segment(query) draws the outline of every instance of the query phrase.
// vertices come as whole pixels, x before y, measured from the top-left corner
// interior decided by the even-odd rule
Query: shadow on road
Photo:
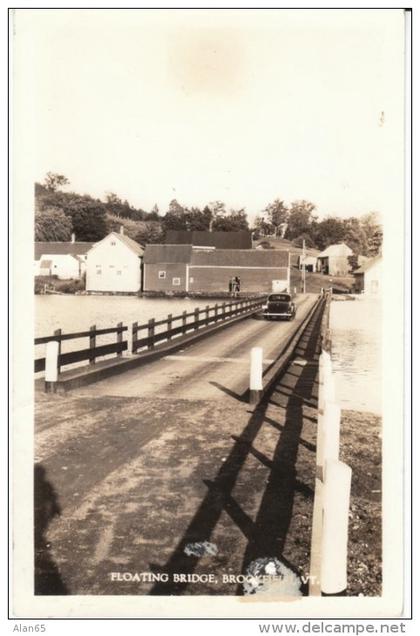
[[[235,392],[228,388],[215,381],[211,381],[208,383],[214,386],[229,396],[241,402],[248,402],[248,400],[249,390],[247,390],[242,394],[235,393]]]
[[[213,481],[204,481],[209,490],[196,512],[180,542],[165,565],[158,569],[170,575],[168,583],[156,583],[150,592],[151,595],[161,595],[182,594],[189,583],[174,582],[172,574],[177,573],[189,574],[194,572],[200,557],[185,555],[184,550],[187,543],[209,541],[223,511],[227,513],[248,540],[243,559],[243,574],[252,561],[262,556],[275,557],[297,573],[297,567],[286,560],[282,555],[291,519],[295,492],[299,491],[308,497],[313,497],[313,490],[296,479],[296,463],[303,421],[303,406],[311,400],[318,366],[309,364],[300,368],[300,373],[285,406],[286,412],[285,425],[280,428],[277,444],[271,460],[255,450],[253,443],[262,427],[268,424],[266,412],[272,400],[276,386],[254,412],[240,436],[234,438],[235,444]],[[246,514],[231,495],[240,472],[250,453],[271,470],[266,489],[262,496],[260,507],[254,520]],[[296,350],[297,356],[309,360],[316,360],[319,353],[319,333],[322,311],[317,309]],[[236,594],[242,594],[239,588]]]
[[[34,470],[34,525],[35,559],[35,579],[34,583],[35,591],[35,595],[67,595],[68,591],[62,579],[58,568],[51,554],[50,545],[46,536],[49,525],[54,518],[61,514],[61,509],[59,504],[57,495],[53,487],[46,477],[46,472],[42,464],[36,464]]]

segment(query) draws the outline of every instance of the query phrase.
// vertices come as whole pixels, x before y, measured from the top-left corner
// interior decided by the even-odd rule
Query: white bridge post
[[[59,342],[54,340],[46,343],[45,370],[45,392],[55,392],[57,384],[58,376],[58,364],[59,346]]]
[[[260,401],[263,387],[262,383],[263,361],[263,349],[260,347],[252,347],[250,354],[250,395],[249,402],[252,404],[256,404]]]
[[[323,420],[323,442],[322,446],[323,450],[323,457],[324,471],[327,460],[339,460],[340,436],[340,431],[341,409],[339,405],[334,402],[327,401],[325,404]]]
[[[127,335],[127,349],[124,353],[125,358],[126,357],[130,357],[133,355],[132,350],[133,337],[133,333],[132,324],[131,326],[129,322],[128,324]]]
[[[321,557],[321,591],[325,594],[336,595],[345,592],[347,585],[347,560],[348,526],[351,480],[352,469],[343,462],[332,460],[326,460],[325,478],[323,489],[323,507],[324,511],[323,518]]]

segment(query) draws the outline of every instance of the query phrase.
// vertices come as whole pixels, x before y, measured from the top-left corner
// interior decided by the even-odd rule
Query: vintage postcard
[[[404,274],[409,208],[410,12],[403,9],[21,9],[10,10],[11,154],[13,241],[13,525],[13,616],[65,618],[248,618],[394,618],[406,616],[408,547],[404,537],[404,443],[411,424],[404,419]]]

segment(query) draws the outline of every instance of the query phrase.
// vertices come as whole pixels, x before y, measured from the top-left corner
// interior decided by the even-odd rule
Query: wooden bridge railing
[[[265,303],[265,298],[245,299],[227,303],[216,304],[212,306],[207,305],[204,309],[196,308],[190,312],[185,311],[181,314],[176,316],[170,314],[163,320],[150,319],[147,323],[140,325],[136,322],[132,325],[132,353],[137,353],[142,349],[153,349],[157,344],[188,333],[221,321],[227,320],[242,313],[247,313],[258,310]],[[123,339],[123,333],[128,331],[128,327],[120,323],[115,327],[99,329],[94,325],[87,331],[63,334],[61,329],[56,330],[53,335],[35,338],[35,345],[46,344],[51,341],[59,342],[58,371],[64,366],[83,361],[88,360],[91,365],[95,364],[97,358],[112,354],[121,356],[123,352],[128,350],[128,342]],[[61,347],[63,341],[74,340],[88,337],[89,346],[85,348],[63,353]],[[97,337],[116,333],[116,342],[98,345]],[[35,374],[45,370],[45,357],[35,358]],[[139,337],[140,332],[146,332],[146,334]]]
[[[323,290],[323,295],[325,299],[325,306],[322,319],[321,326],[321,349],[331,353],[331,335],[329,323],[330,321],[330,309],[332,293],[332,288]]]
[[[120,357],[123,351],[127,351],[127,342],[123,340],[123,332],[127,331],[128,327],[119,322],[116,327],[97,329],[95,325],[91,326],[88,331],[63,334],[61,329],[56,330],[52,336],[35,338],[35,345],[45,344],[51,341],[59,341],[58,371],[63,366],[86,360],[91,364],[95,364],[96,358],[115,353]],[[89,338],[89,347],[65,353],[61,353],[61,344],[63,341],[80,339],[83,338]],[[116,334],[116,342],[107,344],[97,345],[96,340],[98,336],[108,335],[109,334]],[[35,359],[35,372],[45,371],[45,357]]]
[[[240,314],[254,311],[260,308],[266,300],[261,298],[244,300],[228,303],[224,302],[220,304],[216,303],[213,307],[208,305],[202,309],[197,308],[193,311],[188,313],[185,310],[182,314],[174,316],[170,313],[166,319],[156,321],[153,317],[146,323],[139,325],[136,321],[132,326],[132,353],[138,353],[140,349],[144,349],[153,350],[156,344],[168,341],[175,337],[184,335],[188,333],[221,321],[227,320]],[[139,336],[139,332],[146,332],[146,335]]]

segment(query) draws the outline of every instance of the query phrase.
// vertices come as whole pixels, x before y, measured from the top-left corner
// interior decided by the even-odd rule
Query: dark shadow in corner
[[[59,505],[57,495],[52,485],[46,478],[46,472],[42,464],[35,464],[34,473],[34,534],[35,562],[34,591],[35,595],[66,595],[69,593],[61,577],[59,570],[52,557],[48,540],[46,536],[47,530],[54,517],[61,514],[61,509]]]

